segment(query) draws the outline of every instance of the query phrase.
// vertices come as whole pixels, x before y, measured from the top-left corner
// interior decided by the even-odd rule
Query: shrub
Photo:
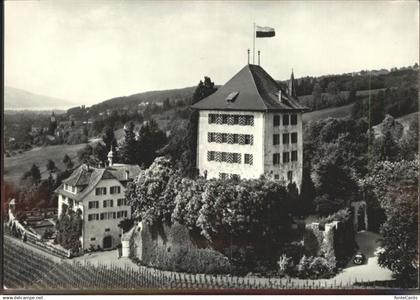
[[[335,265],[332,265],[326,258],[322,257],[315,257],[310,264],[310,275],[312,279],[315,279],[329,277],[334,274]]]
[[[297,266],[297,273],[299,278],[308,278],[315,279],[324,278],[328,278],[335,274],[335,264],[327,258],[319,256],[317,257],[311,257],[313,256],[308,257],[304,255]]]
[[[287,275],[292,275],[294,267],[293,259],[283,254],[280,258],[278,262],[277,261],[278,267],[279,267],[278,272],[281,277],[283,277]]]
[[[296,267],[297,274],[299,278],[308,278],[310,275],[310,266],[313,259],[313,257],[312,256],[308,257],[305,255],[304,255],[299,262],[299,263]]]

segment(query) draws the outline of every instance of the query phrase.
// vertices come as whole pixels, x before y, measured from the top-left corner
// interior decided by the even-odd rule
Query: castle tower
[[[262,175],[270,179],[296,183],[299,190],[302,182],[303,156],[303,140],[302,115],[307,109],[298,102],[296,98],[291,95],[296,92],[289,93],[260,66],[248,64],[213,94],[191,106],[199,111],[197,150],[197,165],[200,175],[209,178],[218,178],[222,179],[233,178],[258,178]],[[290,91],[294,91],[292,72],[292,83]]]

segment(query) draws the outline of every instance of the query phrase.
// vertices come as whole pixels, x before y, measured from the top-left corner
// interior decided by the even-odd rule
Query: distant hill
[[[177,89],[164,90],[156,91],[151,91],[135,94],[129,96],[125,96],[109,99],[97,104],[90,107],[89,110],[92,112],[99,112],[103,111],[107,109],[114,109],[116,106],[121,108],[125,106],[130,108],[139,104],[143,102],[153,103],[162,102],[169,98],[170,101],[187,100],[192,98],[194,92],[196,87],[194,85],[193,87],[189,87]]]
[[[11,87],[5,86],[4,91],[4,110],[45,110],[49,111],[54,110],[64,110],[74,105],[70,101],[37,94],[32,93],[24,90]]]

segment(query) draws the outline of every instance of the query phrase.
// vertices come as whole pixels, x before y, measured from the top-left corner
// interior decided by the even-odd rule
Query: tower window
[[[208,151],[207,154],[207,159],[208,161],[212,161],[215,160],[215,152],[213,151]]]
[[[235,125],[239,124],[239,116],[238,115],[234,115],[233,120],[233,124]]]
[[[278,165],[280,162],[280,154],[278,153],[274,153],[273,156],[273,165]]]
[[[280,125],[280,116],[278,115],[274,115],[273,122],[273,126],[275,127]]]
[[[297,133],[295,132],[293,133],[291,133],[291,142],[292,144],[296,144],[297,142]]]
[[[234,144],[238,144],[239,142],[238,134],[233,134],[233,142]]]
[[[245,164],[247,164],[252,165],[253,163],[253,155],[251,154],[245,154],[244,157]]]
[[[291,160],[293,161],[297,161],[297,151],[292,151],[291,154]]]
[[[222,124],[227,124],[228,122],[228,115],[224,114],[222,116]]]
[[[253,136],[251,135],[245,135],[245,144],[249,144],[252,145],[253,143]]]
[[[297,125],[297,115],[296,114],[292,114],[291,116],[291,120],[289,121],[291,121],[291,125]]]
[[[283,144],[289,144],[289,135],[290,134],[287,133],[283,134]]]
[[[254,116],[250,115],[246,115],[248,116],[245,116],[245,125],[249,125],[253,126],[254,124]]]
[[[222,133],[222,143],[226,143],[227,141],[227,134],[226,133]]]
[[[284,116],[283,114],[283,125],[285,126],[289,125],[289,115],[285,114]]]

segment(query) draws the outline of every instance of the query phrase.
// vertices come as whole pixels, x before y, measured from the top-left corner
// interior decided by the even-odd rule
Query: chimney
[[[250,63],[250,49],[247,50],[248,56],[248,66]]]
[[[281,88],[278,92],[278,101],[281,102],[282,102],[282,93]]]
[[[258,50],[258,66],[260,66],[260,50]]]
[[[128,180],[129,180],[129,172],[127,169],[125,172],[125,179]]]

